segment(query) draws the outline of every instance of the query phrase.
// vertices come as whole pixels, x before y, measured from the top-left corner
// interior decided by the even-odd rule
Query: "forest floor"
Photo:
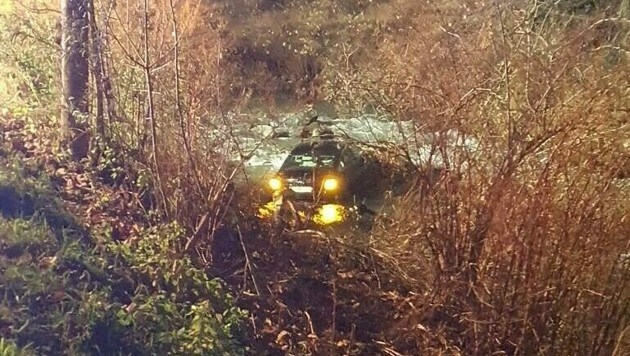
[[[250,329],[256,351],[280,355],[288,353],[295,354],[413,354],[420,351],[414,341],[405,339],[405,335],[414,331],[410,321],[418,312],[411,301],[414,297],[403,281],[381,260],[367,249],[364,242],[348,243],[348,237],[328,236],[317,234],[286,235],[269,238],[257,234],[247,237],[242,235],[216,242],[213,250],[215,257],[214,272],[226,280],[238,297],[238,305],[251,312]]]

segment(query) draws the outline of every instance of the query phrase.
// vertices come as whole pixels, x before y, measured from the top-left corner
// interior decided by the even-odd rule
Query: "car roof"
[[[328,155],[338,155],[347,145],[344,143],[334,140],[316,140],[310,141],[301,142],[301,143],[294,147],[290,154],[293,155],[305,154]]]

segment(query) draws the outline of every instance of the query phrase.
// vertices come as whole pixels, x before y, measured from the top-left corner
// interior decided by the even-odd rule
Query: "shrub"
[[[610,30],[627,39],[627,30],[619,20],[584,18],[580,21],[563,22],[564,15],[556,13],[543,25],[527,15],[543,9],[510,3],[504,6],[474,9],[477,15],[470,21],[457,20],[456,11],[450,24],[437,17],[412,29],[404,52],[383,53],[382,77],[392,80],[380,90],[398,95],[394,101],[382,96],[384,105],[425,127],[433,128],[436,140],[427,161],[441,162],[445,172],[431,190],[413,189],[400,204],[395,222],[373,238],[374,245],[394,262],[426,296],[417,302],[426,308],[419,318],[423,326],[449,335],[435,338],[420,331],[410,330],[425,346],[443,349],[456,348],[467,354],[490,354],[498,351],[513,354],[609,354],[627,318],[630,298],[629,272],[617,262],[628,249],[628,225],[624,223],[628,208],[628,184],[621,173],[628,157],[625,121],[616,112],[628,108],[628,69],[626,60],[611,62],[605,43]],[[457,128],[460,142],[473,139],[477,144],[451,145],[444,138],[448,129]],[[446,25],[449,30],[430,33],[420,29]],[[409,150],[422,149],[411,144]]]
[[[132,298],[130,310],[120,311],[118,317],[127,324],[133,325],[135,321],[143,321],[132,329],[137,332],[140,345],[150,345],[153,341],[158,345],[167,345],[171,352],[188,354],[237,352],[238,347],[234,340],[240,330],[240,323],[243,313],[235,307],[233,301],[218,279],[209,278],[205,271],[195,267],[188,256],[181,254],[184,231],[178,224],[173,223],[160,227],[153,227],[142,233],[135,241],[123,244],[111,245],[112,250],[143,283]]]

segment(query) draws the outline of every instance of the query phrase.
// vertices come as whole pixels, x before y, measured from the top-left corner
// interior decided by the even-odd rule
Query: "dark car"
[[[269,180],[268,184],[271,195],[271,202],[261,209],[261,215],[273,216],[277,222],[291,225],[296,228],[312,225],[330,225],[344,222],[354,216],[369,213],[362,202],[373,193],[378,179],[374,171],[370,169],[370,163],[355,145],[335,139],[324,139],[318,138],[300,143],[292,150],[275,176]]]

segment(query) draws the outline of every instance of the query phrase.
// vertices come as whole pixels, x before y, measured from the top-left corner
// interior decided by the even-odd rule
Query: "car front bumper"
[[[289,212],[288,216],[298,220],[303,223],[312,223],[319,226],[325,226],[334,225],[346,221],[350,212],[348,208],[343,205],[335,203],[321,203],[317,204],[308,202],[292,201],[288,201],[283,204],[291,204],[285,210]],[[264,220],[277,218],[281,215],[282,203],[277,201],[271,201],[259,207],[257,216]],[[280,218],[287,218],[287,216],[280,216]]]

